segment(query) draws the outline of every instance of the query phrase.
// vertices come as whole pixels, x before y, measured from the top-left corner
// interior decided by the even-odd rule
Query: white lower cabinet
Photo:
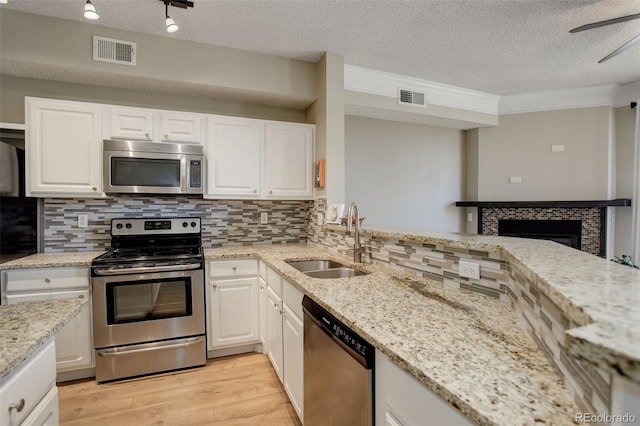
[[[208,279],[206,292],[208,301],[207,314],[207,350],[216,350],[260,343],[259,300],[259,280],[257,259],[234,259],[232,260],[213,260],[208,262],[206,267]]]
[[[287,281],[283,279],[274,271],[268,267],[267,274],[267,312],[266,316],[268,343],[268,355],[275,371],[282,382],[286,392],[300,420],[303,421],[304,382],[303,355],[304,331],[302,316],[302,302],[303,294]]]
[[[283,351],[282,328],[282,316],[281,309],[282,299],[276,293],[270,285],[267,289],[267,309],[266,318],[268,342],[268,348],[267,353],[274,369],[280,380],[283,381]]]
[[[298,416],[302,422],[303,416],[303,402],[304,398],[303,389],[303,347],[304,329],[302,320],[298,318],[286,304],[284,304],[283,315],[283,349],[284,387]]]
[[[4,271],[2,276],[3,296],[3,303],[10,304],[39,301],[74,299],[89,299],[89,303],[77,315],[55,334],[56,346],[56,365],[59,381],[76,379],[93,376],[94,354],[92,327],[92,316],[89,268],[40,268],[35,269],[12,270]]]
[[[445,425],[449,426],[472,425],[473,423],[432,391],[396,365],[384,355],[376,350],[375,363],[375,420],[376,426],[410,426],[415,425],[434,426]]]
[[[15,369],[0,381],[0,425],[6,426],[20,425],[39,426],[46,425],[53,426],[58,425],[58,401],[56,383],[55,340],[52,338],[42,346]]]

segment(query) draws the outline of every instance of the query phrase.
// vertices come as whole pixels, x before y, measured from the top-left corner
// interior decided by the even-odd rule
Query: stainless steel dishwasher
[[[373,399],[374,347],[367,342],[311,299],[305,295],[303,299],[304,323],[304,426],[326,425],[343,426],[369,426],[373,425]]]

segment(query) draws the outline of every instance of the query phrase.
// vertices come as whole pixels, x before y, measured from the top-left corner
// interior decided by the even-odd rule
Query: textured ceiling
[[[170,8],[169,13],[180,26],[178,33],[168,34],[164,29],[164,5],[157,0],[92,0],[100,15],[99,25],[315,62],[327,51],[343,55],[344,63],[500,95],[505,95],[609,84],[624,84],[640,80],[640,43],[603,64],[596,62],[625,42],[640,34],[640,19],[575,34],[568,33],[569,29],[591,22],[640,12],[640,0],[562,0],[542,1],[522,0],[356,1],[242,1],[194,0],[194,9]],[[9,4],[1,7],[32,13],[88,22],[82,16],[84,0],[10,0]]]

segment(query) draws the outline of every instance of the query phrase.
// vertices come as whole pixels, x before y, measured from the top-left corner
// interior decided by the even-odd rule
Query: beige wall
[[[23,124],[25,115],[24,104],[24,97],[29,96],[121,105],[218,114],[284,121],[299,122],[305,122],[305,114],[304,110],[289,108],[260,105],[190,96],[183,96],[135,90],[102,87],[79,84],[65,83],[47,80],[22,78],[3,75],[0,78],[0,122]]]
[[[455,202],[463,199],[465,182],[466,132],[462,130],[350,116],[345,119],[346,149],[346,198],[358,204],[360,215],[367,217],[364,224],[459,232],[464,230],[462,221],[465,209],[455,207]]]
[[[478,201],[555,200],[587,200],[608,198],[611,147],[614,142],[612,138],[613,121],[612,107],[593,107],[504,115],[500,116],[500,126],[478,129],[477,188]],[[509,176],[518,176],[522,178],[522,184],[509,184]],[[564,152],[551,152],[551,145],[564,145]],[[475,187],[467,191],[473,195]]]
[[[0,11],[0,41],[1,73],[6,75],[63,81],[71,83],[112,87],[189,96],[293,107],[297,109],[305,109],[316,99],[316,65],[312,63],[234,49],[230,49],[181,40],[107,28],[99,25],[22,13],[4,9]],[[137,66],[132,66],[92,61],[92,40],[93,34],[137,43]]]
[[[634,163],[635,153],[634,148],[635,144],[636,110],[632,109],[628,106],[615,108],[616,148],[616,198],[633,198],[634,184]],[[615,209],[615,238],[614,255],[620,256],[623,254],[633,255],[633,234],[632,236],[633,210],[631,207],[619,207]]]

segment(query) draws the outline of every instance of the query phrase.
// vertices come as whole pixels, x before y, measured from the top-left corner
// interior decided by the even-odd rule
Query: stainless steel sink
[[[356,269],[346,267],[344,268],[339,268],[322,270],[310,271],[304,273],[310,277],[319,278],[343,278],[363,275],[367,274]]]
[[[311,277],[318,278],[325,278],[329,279],[334,278],[341,278],[365,275],[366,273],[350,267],[336,261],[324,259],[312,259],[314,260],[291,261],[285,262],[289,265]]]
[[[312,260],[294,261],[287,262],[289,265],[302,272],[324,270],[338,268],[344,268],[347,266],[333,260],[317,259]]]

